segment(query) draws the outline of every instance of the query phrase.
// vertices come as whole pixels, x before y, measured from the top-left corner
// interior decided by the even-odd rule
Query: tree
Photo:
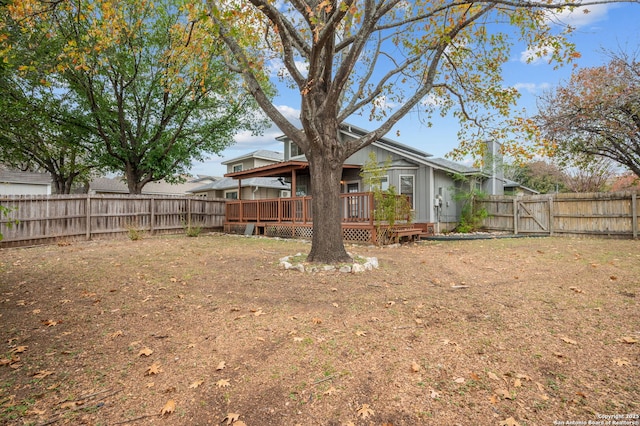
[[[55,193],[69,193],[75,181],[87,182],[92,170],[96,169],[96,164],[91,161],[87,147],[81,143],[88,140],[90,135],[85,126],[78,125],[83,114],[75,109],[76,101],[69,98],[69,93],[59,84],[43,84],[41,75],[32,65],[37,57],[42,62],[52,61],[58,48],[56,40],[20,32],[16,25],[11,25],[7,10],[0,8],[3,22],[10,25],[4,33],[6,37],[3,44],[12,46],[0,68],[0,163],[19,170],[46,171],[51,174]]]
[[[543,96],[536,121],[541,130],[542,136],[555,146],[555,155],[559,158],[582,165],[587,165],[597,158],[607,158],[624,166],[640,177],[640,62],[637,55],[611,54],[611,61],[605,66],[581,69],[571,75],[570,82]]]
[[[576,54],[571,45],[567,44],[563,34],[552,34],[547,12],[573,6],[586,5],[592,2],[536,2],[492,1],[488,2],[379,0],[294,0],[290,2],[277,2],[270,0],[250,0],[246,2],[227,2],[210,0],[204,13],[210,18],[211,29],[221,37],[231,52],[227,65],[242,75],[248,88],[260,106],[286,136],[300,148],[308,160],[312,185],[314,229],[309,261],[336,262],[349,260],[342,241],[339,201],[340,181],[344,162],[349,156],[383,136],[409,111],[419,109],[428,117],[436,111],[445,114],[450,111],[461,120],[462,131],[479,139],[504,136],[506,132],[502,126],[491,127],[485,111],[505,117],[518,94],[502,85],[500,66],[509,59],[509,36],[504,32],[513,27],[525,42],[536,47],[540,56],[550,54],[555,61],[562,62]],[[261,86],[262,70],[271,65],[280,60],[281,75],[300,96],[302,130],[289,122],[268,99]],[[342,140],[339,128],[342,122],[355,114],[368,115],[377,127],[361,137],[350,141]],[[459,153],[478,148],[473,139],[463,139]],[[481,133],[493,130],[491,136]]]
[[[178,181],[195,160],[203,160],[205,154],[218,152],[233,142],[233,135],[242,130],[258,131],[264,121],[256,119],[254,100],[243,92],[240,78],[227,70],[222,59],[224,52],[217,40],[187,20],[189,1],[161,0],[153,2],[141,0],[64,0],[52,2],[41,0],[25,0],[12,2],[8,7],[13,23],[33,38],[46,38],[59,47],[55,54],[33,58],[31,62],[18,65],[18,69],[38,74],[43,85],[59,85],[56,95],[68,97],[72,93],[82,123],[75,123],[89,131],[91,138],[82,142],[90,147],[92,158],[109,171],[124,173],[130,193],[139,194],[146,183],[159,180]]]
[[[543,194],[559,192],[566,192],[566,185],[568,178],[567,174],[555,163],[540,160],[536,160],[518,165],[512,168],[513,174],[511,179],[518,182],[524,186],[535,190]]]

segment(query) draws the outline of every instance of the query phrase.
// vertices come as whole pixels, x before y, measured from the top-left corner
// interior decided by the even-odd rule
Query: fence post
[[[554,220],[554,210],[553,195],[550,195],[548,199],[549,215],[549,235],[552,236],[554,235],[554,230],[553,226]]]
[[[513,199],[513,219],[514,235],[518,235],[518,199],[517,197]]]
[[[187,229],[190,229],[191,227],[191,198],[188,198],[187,201]]]
[[[638,237],[638,218],[637,199],[637,195],[635,192],[631,194],[632,212],[632,229],[633,239],[637,239]]]
[[[155,213],[155,198],[151,197],[153,198],[150,198],[150,234],[153,235],[154,233]]]
[[[88,192],[87,194],[85,206],[86,222],[86,240],[91,240],[91,196]]]

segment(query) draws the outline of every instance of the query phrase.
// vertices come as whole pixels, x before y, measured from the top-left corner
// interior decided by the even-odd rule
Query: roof
[[[270,188],[284,190],[290,190],[290,184],[285,182],[281,179],[268,177],[255,177],[241,180],[241,187],[257,187]],[[238,181],[230,177],[225,177],[215,182],[214,182],[194,188],[189,192],[196,193],[217,190],[225,190],[238,188]]]
[[[11,170],[0,168],[0,183],[30,184],[35,185],[51,185],[52,180],[50,174],[46,173],[30,172]]]
[[[478,173],[479,171],[478,169],[471,167],[442,158],[432,158],[427,161],[433,165],[438,166],[437,168],[457,173],[464,174]]]
[[[243,160],[252,158],[256,158],[279,162],[284,159],[284,153],[280,152],[268,150],[257,150],[238,157],[237,157],[221,162],[221,164],[226,165],[239,162]]]
[[[185,195],[193,189],[202,185],[202,182],[193,182],[191,181],[179,184],[171,184],[164,181],[146,183],[142,190],[142,194],[149,195]],[[129,191],[125,179],[120,177],[109,178],[104,177],[94,179],[90,182],[89,191],[96,193],[118,193],[127,194]]]

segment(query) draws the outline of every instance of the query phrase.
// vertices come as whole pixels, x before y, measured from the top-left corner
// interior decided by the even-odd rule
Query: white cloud
[[[527,64],[539,64],[545,62],[549,62],[554,52],[554,48],[550,46],[537,46],[533,47],[530,47],[526,50],[520,53],[520,62]]]
[[[532,83],[528,83],[520,82],[522,83],[517,83],[512,86],[520,92],[526,91],[531,94],[535,95],[547,89],[551,88],[551,84],[547,83],[538,83],[540,84]]]
[[[607,19],[608,12],[613,6],[610,4],[601,4],[599,5],[592,5],[575,9],[571,11],[566,10],[558,13],[550,13],[548,19],[552,22],[562,25],[568,25],[574,28],[579,28],[587,26],[599,21]]]

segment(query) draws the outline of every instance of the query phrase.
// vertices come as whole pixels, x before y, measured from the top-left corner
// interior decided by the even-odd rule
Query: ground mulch
[[[392,247],[348,246],[348,252],[379,259],[380,269],[357,274],[334,272],[303,273],[280,268],[279,258],[310,250],[308,242],[210,234],[193,238],[173,236],[72,243],[0,251],[0,424],[23,425],[314,425],[546,425],[610,421],[614,424],[640,424],[640,361],[640,241],[561,238],[531,238],[425,242]]]

